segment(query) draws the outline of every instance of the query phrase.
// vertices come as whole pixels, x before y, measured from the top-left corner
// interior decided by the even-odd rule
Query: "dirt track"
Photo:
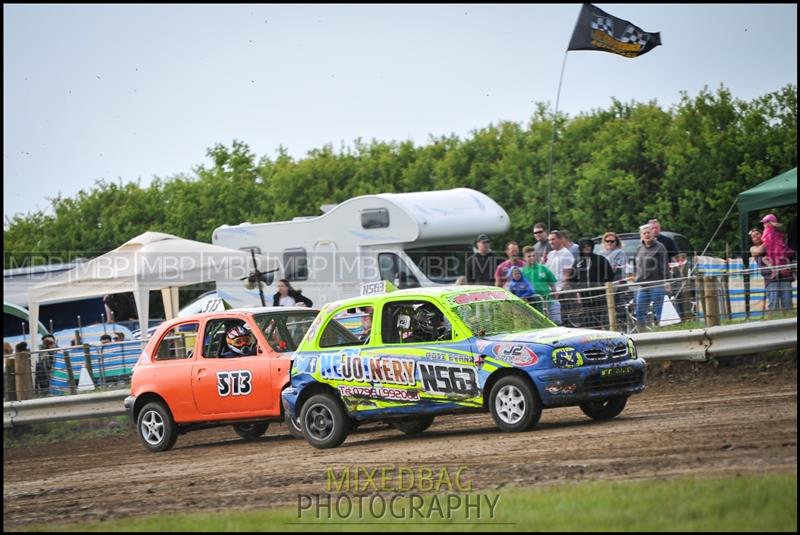
[[[145,452],[132,430],[122,436],[4,450],[4,530],[51,522],[77,522],[156,513],[295,505],[299,493],[325,493],[325,468],[352,466],[427,466],[433,469],[467,467],[464,477],[477,489],[495,489],[510,485],[530,485],[567,481],[669,477],[685,474],[707,475],[774,472],[797,473],[797,389],[796,356],[775,361],[714,369],[707,365],[700,369],[684,363],[667,372],[651,365],[648,391],[632,398],[620,417],[605,424],[591,421],[576,408],[545,410],[536,430],[519,434],[499,433],[488,414],[440,417],[425,434],[409,437],[382,425],[357,430],[339,449],[320,451],[289,437],[284,426],[275,426],[260,440],[249,443],[238,438],[229,427],[183,434],[172,451],[157,455]]]

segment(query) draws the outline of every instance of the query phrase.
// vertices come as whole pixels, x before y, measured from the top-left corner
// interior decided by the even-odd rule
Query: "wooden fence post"
[[[27,351],[19,351],[15,353],[15,379],[17,400],[25,400],[33,397],[33,383],[30,366],[30,353]]]
[[[618,331],[617,323],[615,302],[614,287],[613,283],[609,282],[606,285],[606,294],[608,313],[609,322],[609,326],[611,331]]]
[[[701,271],[695,271],[695,279],[696,299],[697,305],[703,315],[704,326],[708,326],[708,315],[706,307],[703,277]]]
[[[706,302],[706,314],[708,318],[707,327],[719,326],[720,320],[718,296],[718,291],[716,282],[713,277],[704,277],[704,290]]]
[[[4,356],[5,363],[4,384],[5,401],[17,401],[16,392],[15,356],[12,354],[8,356]]]

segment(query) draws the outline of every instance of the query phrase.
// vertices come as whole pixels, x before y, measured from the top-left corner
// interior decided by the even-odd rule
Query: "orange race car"
[[[230,424],[241,437],[253,439],[263,435],[271,422],[282,421],[281,392],[289,383],[292,354],[317,315],[319,310],[301,307],[263,307],[192,315],[173,319],[162,324],[147,344],[135,367],[131,382],[131,395],[125,399],[125,406],[143,444],[149,451],[158,452],[168,450],[174,445],[178,435],[192,430]],[[286,421],[290,432],[295,437],[302,437],[302,431],[291,421]]]

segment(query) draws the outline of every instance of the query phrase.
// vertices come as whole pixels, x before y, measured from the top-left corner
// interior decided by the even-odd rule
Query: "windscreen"
[[[483,336],[496,334],[535,330],[555,327],[554,323],[525,303],[518,300],[488,300],[467,303],[455,306],[454,311],[476,336]]]

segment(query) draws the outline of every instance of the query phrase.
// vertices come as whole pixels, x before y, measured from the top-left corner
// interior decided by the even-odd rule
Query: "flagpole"
[[[551,146],[549,162],[548,184],[547,205],[548,203],[547,224],[548,231],[553,230],[551,222],[552,200],[551,202],[552,188],[552,174],[553,168],[554,146],[556,131],[556,124],[561,90],[568,50],[566,50],[564,56],[559,81],[555,109],[553,116],[553,125],[551,139]]]

